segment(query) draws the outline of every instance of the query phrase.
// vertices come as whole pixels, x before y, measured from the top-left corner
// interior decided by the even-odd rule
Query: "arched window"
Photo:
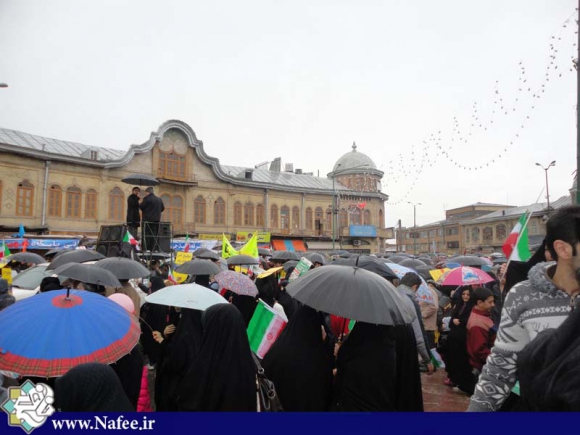
[[[97,191],[94,189],[88,189],[85,196],[85,219],[97,219]]]
[[[251,203],[246,203],[244,206],[244,226],[253,226],[254,224],[254,205]]]
[[[288,207],[286,206],[282,206],[280,212],[280,223],[281,229],[289,229],[290,227],[290,211]]]
[[[116,187],[109,192],[109,208],[108,219],[115,221],[124,221],[124,195],[121,189]]]
[[[496,226],[496,237],[498,241],[503,241],[506,237],[506,227],[504,224],[500,224]]]
[[[465,235],[466,243],[470,243],[470,230],[469,228],[465,228]]]
[[[182,197],[178,195],[174,195],[171,200],[170,212],[169,217],[170,215],[169,221],[174,225],[181,225],[183,220],[182,218],[183,214],[183,201]],[[205,210],[205,203],[204,208]]]
[[[275,204],[271,206],[270,221],[270,227],[273,228],[277,229],[278,227],[278,208]]]
[[[480,231],[479,227],[475,227],[473,228],[472,229],[472,239],[473,243],[475,243],[479,242],[480,238]]]
[[[217,225],[225,225],[226,221],[226,208],[225,201],[220,197],[215,201],[214,206],[214,224]]]
[[[17,197],[16,216],[32,216],[33,214],[34,187],[34,185],[27,180],[25,180],[18,184],[17,193]]]
[[[295,206],[292,209],[292,228],[295,229],[299,229],[300,227],[300,211],[299,207]]]
[[[308,230],[312,230],[313,228],[313,213],[312,208],[308,207],[306,210],[306,217],[305,215],[306,222],[305,222],[307,231]]]
[[[194,223],[205,224],[206,222],[206,200],[200,195],[195,198],[194,203]]]
[[[345,210],[341,210],[339,214],[339,228],[348,226],[348,212]]]
[[[48,202],[48,216],[57,217],[61,217],[62,201],[62,190],[60,186],[56,185],[52,185],[49,187]]]
[[[66,218],[80,218],[81,214],[82,190],[77,187],[70,187],[67,189],[66,204]]]
[[[234,225],[239,226],[243,225],[242,224],[242,205],[239,201],[234,204]]]
[[[350,214],[350,224],[355,225],[361,225],[361,210],[358,208],[357,208],[351,213]]]
[[[159,153],[159,176],[164,178],[177,179],[181,180],[185,179],[185,173],[186,159],[185,155],[179,155],[174,152],[164,152],[160,150]]]
[[[384,228],[384,224],[383,211],[382,209],[379,210],[379,214],[378,227],[380,228]]]
[[[372,225],[372,216],[370,210],[364,210],[364,225]]]
[[[260,227],[264,227],[264,207],[262,204],[258,204],[256,208],[256,226]]]
[[[329,206],[326,211],[326,229],[327,231],[331,231],[333,226],[333,217],[332,210]],[[316,211],[317,220],[319,215],[320,217],[320,223],[323,224],[324,222],[324,213],[322,208],[317,206]]]
[[[491,243],[493,240],[493,228],[488,226],[483,229],[483,242],[486,243]]]

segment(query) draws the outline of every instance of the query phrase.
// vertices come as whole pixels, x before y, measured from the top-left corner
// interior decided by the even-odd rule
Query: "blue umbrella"
[[[116,303],[100,295],[86,291],[71,290],[56,290],[25,299],[3,310],[0,317],[0,369],[18,373],[23,376],[54,377],[61,376],[73,367],[82,363],[93,362],[112,364],[130,352],[137,343],[140,336],[140,328],[135,319]]]

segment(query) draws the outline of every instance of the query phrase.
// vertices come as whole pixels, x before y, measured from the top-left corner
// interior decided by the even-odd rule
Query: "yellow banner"
[[[237,232],[236,235],[236,241],[241,242],[246,242],[251,239],[254,234],[257,234],[257,242],[260,243],[270,243],[271,238],[271,234],[272,233],[268,232],[256,231],[258,232]]]
[[[180,265],[184,263],[193,259],[193,253],[189,252],[177,252],[175,263],[176,265]]]
[[[227,239],[224,234],[222,242],[222,258],[226,259],[232,256],[240,254],[231,246],[231,245]]]
[[[12,285],[12,272],[11,268],[3,268],[2,271],[2,278],[6,280],[10,286],[11,285]]]
[[[240,249],[239,253],[241,254],[248,255],[254,258],[258,258],[259,256],[257,237],[257,233],[254,233],[254,234],[250,240]]]
[[[209,234],[200,234],[195,238],[198,240],[218,240],[218,241],[222,239],[222,235],[220,234],[211,234],[207,233]],[[230,239],[230,238],[229,234],[228,236],[224,236],[228,239]]]

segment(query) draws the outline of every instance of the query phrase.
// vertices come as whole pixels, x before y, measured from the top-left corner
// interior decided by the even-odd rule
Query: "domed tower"
[[[357,151],[356,143],[353,142],[352,151],[341,156],[335,164],[332,172],[327,175],[329,178],[333,178],[342,185],[350,189],[361,192],[380,192],[381,182],[384,173],[376,168],[376,166],[372,159],[364,153]]]

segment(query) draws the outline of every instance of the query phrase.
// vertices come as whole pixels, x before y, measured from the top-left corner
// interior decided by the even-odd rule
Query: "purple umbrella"
[[[252,280],[245,275],[240,273],[228,270],[229,271],[223,271],[215,275],[215,279],[221,287],[231,291],[239,295],[256,297],[258,294],[258,289]]]

